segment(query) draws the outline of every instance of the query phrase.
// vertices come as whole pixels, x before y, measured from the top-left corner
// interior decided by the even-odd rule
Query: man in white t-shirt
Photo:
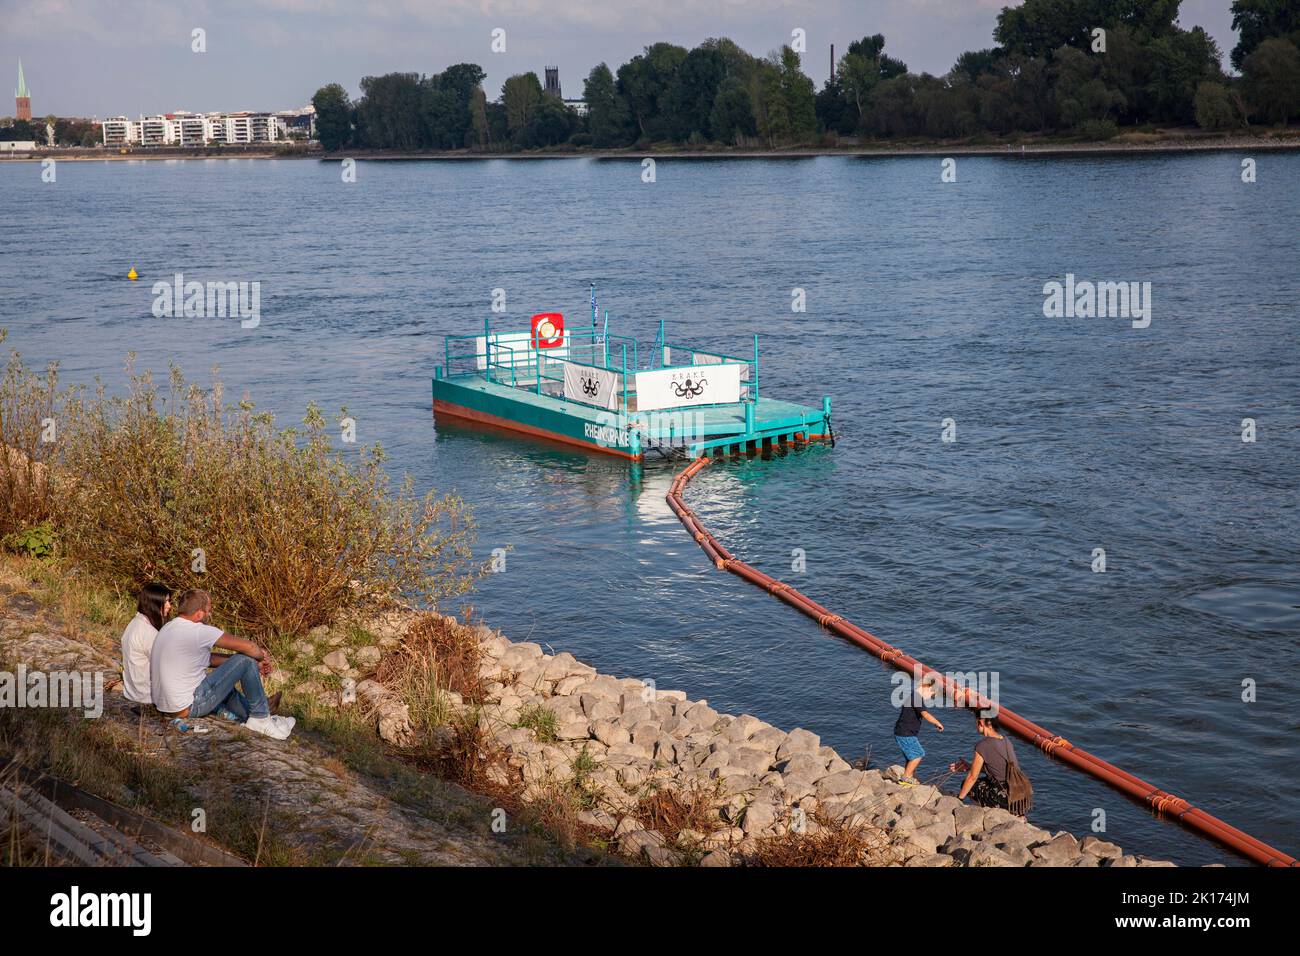
[[[207,622],[211,615],[211,599],[207,592],[190,589],[177,599],[177,616],[159,630],[150,653],[150,677],[153,704],[164,715],[176,717],[202,717],[224,708],[242,721],[247,729],[278,739],[287,739],[295,723],[294,718],[273,716],[261,679],[271,668],[269,653],[252,642],[227,633]],[[213,654],[214,647],[232,651],[231,655]]]

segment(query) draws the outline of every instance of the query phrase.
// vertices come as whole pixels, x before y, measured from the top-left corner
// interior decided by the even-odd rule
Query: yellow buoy
[[[138,279],[138,275],[133,266],[127,274],[128,279],[133,280],[133,281]]]

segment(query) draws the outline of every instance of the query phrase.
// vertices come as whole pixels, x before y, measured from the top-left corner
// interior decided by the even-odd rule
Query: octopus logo
[[[562,313],[552,312],[535,314],[531,319],[531,329],[530,344],[533,349],[543,349],[554,348],[562,345],[564,338],[564,322]]]
[[[598,382],[593,378],[583,378],[581,387],[584,394],[590,397],[594,397],[598,394],[599,388]]]
[[[704,391],[708,380],[701,378],[694,383],[689,377],[682,382],[672,382],[671,385],[677,397],[682,398],[694,398],[700,396]]]

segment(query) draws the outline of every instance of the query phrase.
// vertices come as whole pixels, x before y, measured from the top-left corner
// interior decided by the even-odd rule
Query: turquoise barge
[[[777,445],[832,438],[830,398],[823,397],[819,408],[760,395],[758,338],[755,334],[753,355],[742,358],[665,341],[662,321],[652,349],[639,348],[634,338],[608,334],[608,312],[603,331],[595,325],[594,293],[591,329],[565,330],[561,313],[535,314],[528,331],[494,332],[486,321],[483,334],[446,336],[444,365],[437,367],[431,384],[434,415],[530,435],[599,453],[640,461],[648,452],[670,457],[750,453]]]

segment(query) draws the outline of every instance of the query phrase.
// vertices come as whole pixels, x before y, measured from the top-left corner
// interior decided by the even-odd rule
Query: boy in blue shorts
[[[935,695],[933,681],[924,680],[914,685],[908,701],[903,704],[894,728],[895,739],[906,761],[903,775],[899,782],[908,785],[918,784],[915,773],[925,753],[918,736],[922,720],[934,725],[941,733],[944,725],[926,710],[926,704],[932,701]]]

